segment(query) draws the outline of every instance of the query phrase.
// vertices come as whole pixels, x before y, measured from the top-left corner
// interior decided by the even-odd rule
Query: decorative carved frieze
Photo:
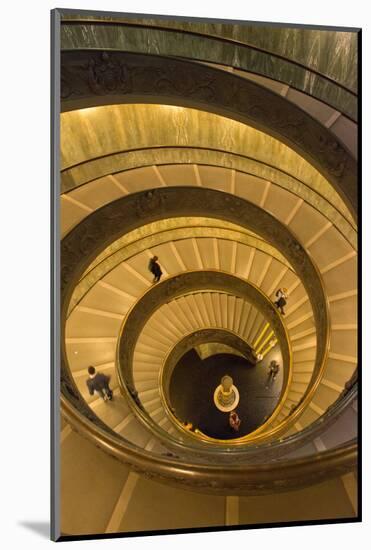
[[[310,298],[318,331],[317,336],[317,356],[314,376],[316,376],[327,347],[328,333],[328,319],[326,301],[320,277],[306,252],[287,228],[262,209],[250,202],[215,190],[192,187],[162,188],[129,195],[106,205],[89,216],[85,221],[74,228],[61,242],[61,292],[62,314],[65,319],[68,302],[76,282],[94,258],[107,246],[120,236],[143,224],[143,212],[147,212],[145,218],[146,223],[164,218],[180,216],[194,215],[218,217],[238,224],[259,234],[266,240],[271,243],[288,259],[303,283]],[[180,279],[171,281],[168,292],[173,292],[172,287],[182,284]],[[128,330],[127,337],[134,337]]]
[[[62,324],[61,385],[63,412],[70,422],[87,437],[123,462],[127,463],[142,473],[146,472],[158,480],[187,485],[194,488],[214,488],[215,484],[222,491],[236,492],[241,495],[244,490],[275,490],[275,484],[266,469],[261,475],[261,481],[257,482],[258,474],[246,471],[242,465],[221,467],[216,463],[212,474],[208,478],[203,467],[199,467],[190,460],[190,456],[176,453],[184,460],[164,456],[155,458],[150,454],[138,449],[115,434],[93,413],[77,390],[68,368],[64,343],[63,326],[69,300],[76,282],[94,258],[108,245],[125,233],[142,225],[144,218],[147,223],[167,217],[195,215],[217,217],[236,223],[261,235],[279,249],[288,259],[302,281],[310,298],[318,331],[318,349],[317,364],[318,369],[327,345],[328,331],[326,302],[320,278],[309,257],[287,228],[259,207],[242,199],[237,199],[217,191],[198,188],[160,188],[153,191],[129,195],[106,205],[93,213],[67,235],[61,244],[61,284]],[[356,450],[354,445],[341,460],[333,455],[329,464],[336,469],[338,461],[343,472],[355,462]],[[181,279],[171,282],[169,293],[181,292],[183,283]],[[297,485],[303,469],[286,484],[286,490]],[[327,465],[308,465],[318,475],[326,471]],[[128,329],[127,340],[129,347],[135,340],[135,331]],[[286,465],[281,470],[285,471]]]
[[[353,212],[357,212],[357,165],[355,160],[328,129],[283,97],[249,80],[197,63],[171,58],[114,51],[68,51],[61,53],[61,88],[62,110],[108,104],[116,102],[132,102],[145,101],[149,103],[160,101],[203,109],[230,117],[261,129],[286,143],[314,165],[335,187]]]
[[[125,319],[120,335],[120,340],[118,346],[118,360],[124,382],[134,387],[132,364],[135,345],[145,324],[150,316],[162,305],[178,297],[191,292],[197,292],[202,290],[228,292],[249,302],[261,313],[266,321],[270,323],[271,328],[279,342],[284,364],[284,377],[282,388],[283,394],[288,379],[291,362],[291,354],[288,342],[288,336],[282,320],[270,299],[252,284],[233,275],[213,270],[202,270],[185,272],[179,275],[165,279],[148,290],[132,309]],[[236,338],[235,344],[241,347],[238,336]],[[198,334],[198,338],[211,333]],[[193,335],[190,341],[194,341],[197,337]]]

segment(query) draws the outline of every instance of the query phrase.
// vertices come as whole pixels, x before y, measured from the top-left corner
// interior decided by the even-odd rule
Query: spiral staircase
[[[61,20],[61,163],[60,187],[61,323],[60,516],[56,517],[56,537],[86,534],[187,529],[295,521],[357,518],[357,186],[356,176],[357,88],[352,66],[340,52],[357,52],[354,38],[332,31],[274,30],[271,44],[261,28],[218,25],[102,17],[77,17],[66,11]],[[204,349],[211,355],[221,349],[253,361],[253,369],[266,371],[272,357],[282,365],[276,385],[276,400],[259,426],[246,435],[223,441],[196,430],[188,431],[172,406],[171,379],[183,355],[191,349],[201,357]],[[88,365],[110,376],[114,397],[110,403],[89,395],[86,384]],[[273,304],[279,287],[288,289],[289,298],[284,317]],[[164,275],[155,285],[147,263],[156,254]],[[197,392],[190,377],[177,393]],[[333,55],[332,64],[322,54],[324,42]],[[312,57],[304,58],[305,44],[311,45]]]

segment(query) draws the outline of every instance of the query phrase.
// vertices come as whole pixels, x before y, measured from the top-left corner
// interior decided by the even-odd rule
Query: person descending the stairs
[[[96,371],[96,370],[93,366],[89,366],[88,371],[89,377],[87,381],[86,381],[90,395],[94,395],[94,392],[97,392],[104,401],[113,400],[113,392],[109,386],[110,377],[102,373]]]
[[[286,288],[279,288],[276,293],[277,300],[274,302],[275,306],[279,309],[281,314],[285,316],[284,306],[286,306],[288,297],[288,292]]]
[[[149,263],[148,268],[150,272],[154,275],[153,283],[159,282],[162,275],[162,271],[160,266],[158,262],[158,256],[154,256],[150,259]]]

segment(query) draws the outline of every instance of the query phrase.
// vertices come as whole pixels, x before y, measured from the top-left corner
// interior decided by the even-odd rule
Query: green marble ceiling
[[[250,71],[284,83],[324,101],[353,119],[357,116],[357,33],[268,26],[241,25],[200,23],[150,19],[120,18],[83,18],[65,16],[61,32],[61,41],[62,49],[100,48],[183,57],[200,61],[206,61]],[[71,18],[76,20],[72,25]]]

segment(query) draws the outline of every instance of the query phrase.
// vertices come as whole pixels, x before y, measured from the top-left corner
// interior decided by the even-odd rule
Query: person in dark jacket
[[[97,392],[104,401],[112,400],[113,396],[113,392],[109,386],[110,377],[102,373],[96,372],[96,370],[93,366],[89,366],[88,370],[89,378],[86,382],[88,387],[89,393],[90,395],[94,395],[94,392]]]
[[[158,262],[158,256],[154,256],[150,259],[149,263],[149,267],[148,265],[149,270],[154,276],[153,283],[159,282],[162,275],[162,271],[160,266]]]
[[[279,365],[276,360],[272,360],[269,366],[268,375],[266,385],[266,389],[268,389],[269,385],[273,384],[273,383],[277,376],[279,371]]]
[[[285,315],[284,306],[286,306],[288,297],[288,293],[286,288],[281,289],[281,288],[277,290],[276,294],[277,300],[274,302],[276,306],[280,311],[281,315]]]

